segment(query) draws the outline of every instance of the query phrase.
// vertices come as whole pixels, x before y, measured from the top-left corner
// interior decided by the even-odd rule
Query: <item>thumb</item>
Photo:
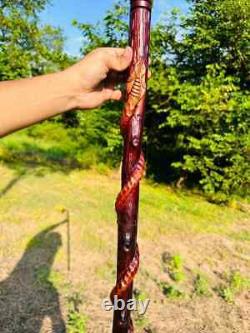
[[[123,71],[128,68],[131,63],[133,55],[133,52],[131,47],[126,47],[128,48],[110,48],[106,49],[107,51],[105,55],[105,63],[107,67],[107,70]]]

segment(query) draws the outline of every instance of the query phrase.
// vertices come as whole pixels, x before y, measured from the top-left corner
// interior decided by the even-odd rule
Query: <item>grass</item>
[[[114,208],[115,199],[120,187],[120,176],[118,170],[110,170],[104,165],[98,163],[89,169],[79,169],[79,164],[72,162],[74,157],[64,150],[58,137],[51,137],[47,144],[39,143],[36,135],[27,139],[26,134],[22,133],[17,136],[6,138],[0,148],[0,210],[0,259],[3,264],[0,274],[1,284],[6,289],[6,280],[18,286],[20,279],[24,284],[26,280],[16,276],[15,267],[21,262],[30,267],[31,272],[30,279],[41,288],[53,290],[54,295],[58,291],[64,319],[70,333],[90,331],[101,332],[109,332],[112,314],[103,312],[100,306],[101,300],[107,297],[114,283],[116,272],[116,216]],[[228,271],[230,267],[239,266],[246,272],[248,263],[247,251],[249,246],[248,215],[234,207],[220,206],[207,202],[202,196],[186,191],[179,191],[167,186],[144,180],[141,187],[139,241],[141,245],[141,268],[136,281],[136,287],[139,291],[136,297],[142,299],[148,297],[154,299],[146,317],[135,317],[136,326],[139,333],[151,326],[147,331],[154,331],[158,324],[165,316],[165,299],[186,302],[188,295],[203,296],[199,306],[210,294],[211,287],[216,285],[219,296],[215,302],[224,301],[232,301],[248,288],[245,273],[229,275],[220,286],[215,270]],[[70,212],[70,221],[65,221],[65,209]],[[61,221],[52,231],[42,232]],[[31,300],[36,301],[35,290]],[[174,314],[168,313],[169,318],[175,318]],[[171,254],[163,259],[164,252]],[[6,156],[6,150],[11,152],[11,156]],[[68,267],[69,260],[72,264],[69,272]],[[56,144],[59,151],[54,155]],[[54,157],[52,162],[50,156],[51,150]],[[18,269],[18,274],[22,273],[22,269]],[[22,151],[26,141],[26,149]],[[30,151],[25,157],[24,152]],[[23,287],[21,283],[20,294]],[[29,285],[27,278],[27,290]]]
[[[194,293],[195,295],[204,297],[212,295],[211,294],[211,289],[208,278],[203,274],[202,273],[198,273],[195,278],[194,283]]]
[[[250,279],[243,276],[242,275],[239,271],[234,271],[227,274],[225,274],[225,282],[216,289],[218,293],[225,301],[229,303],[233,303],[235,300],[236,295],[245,290],[250,290]]]
[[[101,148],[95,145],[91,145],[78,129],[73,129],[66,131],[60,123],[52,122],[45,122],[1,139],[0,152],[0,159],[13,168],[17,170],[22,170],[28,167],[32,167],[36,166],[37,173],[42,175],[46,169],[55,170],[60,170],[66,173],[75,168],[89,169],[91,165],[98,163],[101,153]],[[104,169],[101,165],[99,169]]]
[[[76,170],[71,172],[67,177],[61,172],[46,173],[43,177],[36,176],[36,170],[31,168],[27,172],[6,195],[1,198],[0,206],[2,213],[2,219],[7,223],[20,225],[28,218],[32,218],[37,225],[46,216],[58,216],[58,206],[66,207],[73,212],[74,219],[81,223],[79,235],[87,248],[98,251],[109,246],[111,242],[107,231],[115,226],[114,200],[119,190],[119,182],[118,175],[114,178],[100,174],[95,171]],[[180,232],[229,234],[232,226],[237,220],[246,219],[246,214],[230,208],[217,206],[209,203],[200,196],[176,192],[168,187],[144,182],[142,186],[140,212],[141,222],[140,234],[142,238],[151,239],[163,234],[174,234]],[[1,177],[1,184],[3,189],[17,176],[16,172],[2,165],[0,169]],[[54,218],[46,217],[49,221]]]
[[[244,230],[240,232],[235,232],[231,234],[231,238],[232,237],[237,240],[240,240],[249,242],[250,240],[250,231]]]
[[[74,293],[71,297],[68,298],[68,311],[67,332],[70,333],[77,333],[81,332],[82,333],[86,333],[87,331],[87,324],[88,318],[85,314],[81,314],[79,309],[82,302],[81,297],[78,293]]]
[[[181,290],[180,290],[178,286],[164,282],[163,281],[160,285],[162,290],[162,292],[168,299],[172,299],[172,300],[176,299],[185,298],[186,297],[185,293]]]
[[[175,255],[171,256],[167,257],[169,258],[163,257],[163,262],[166,266],[166,269],[171,279],[177,282],[183,281],[185,278],[185,274],[183,270],[183,260],[181,256],[179,255]]]
[[[87,186],[90,194],[84,206],[85,214],[89,213],[93,216],[91,207],[95,209],[95,203],[101,204],[99,211],[102,219],[113,217],[112,210],[110,204],[119,189],[119,184],[117,180],[109,183],[109,177],[101,177],[110,175],[109,169],[102,163],[97,162],[98,153],[93,146],[90,151],[85,149],[82,142],[83,153],[81,157],[77,156],[79,133],[73,133],[69,134],[56,124],[48,123],[45,130],[43,124],[7,137],[1,140],[0,151],[0,161],[15,171],[14,173],[9,172],[10,182],[14,179],[20,180],[25,177],[25,173],[29,173],[29,182],[34,182],[34,186],[40,188],[45,186],[49,193],[44,199],[53,202],[57,205],[58,199],[53,188],[49,186],[51,182],[56,185],[66,189],[71,186],[75,186],[75,190],[83,197],[87,188],[76,186],[78,179],[87,177],[96,178],[94,185],[99,181],[103,184],[101,192],[97,192],[95,186]],[[230,229],[230,224],[246,215],[233,208],[221,207],[206,201],[202,196],[183,191],[177,191],[169,187],[148,181],[144,182],[141,197],[141,220],[145,227],[142,230],[142,236],[150,238],[160,232],[183,232],[190,231],[195,233],[202,232],[214,232],[223,234]],[[245,231],[240,234],[232,234],[232,237],[249,240],[249,232]],[[33,199],[26,195],[25,202],[30,206],[36,206],[37,196]],[[93,164],[96,171],[86,172],[78,170],[85,168],[89,169]],[[72,197],[65,195],[63,201],[72,203]],[[99,202],[98,196],[102,194],[106,196]],[[64,180],[64,172],[71,174]],[[74,200],[78,206],[79,201],[74,198]],[[92,244],[96,244],[96,239],[93,240]],[[54,172],[51,178],[49,172]],[[2,178],[3,188],[5,178]]]

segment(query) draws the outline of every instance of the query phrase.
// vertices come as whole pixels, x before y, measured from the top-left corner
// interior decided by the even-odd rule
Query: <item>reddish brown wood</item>
[[[121,130],[124,140],[123,166],[122,169],[122,189],[117,198],[116,203],[118,230],[118,249],[117,272],[117,280],[116,285],[110,294],[113,301],[115,295],[126,302],[132,298],[133,280],[137,272],[139,265],[139,252],[137,242],[137,228],[139,196],[139,183],[144,173],[145,163],[142,151],[142,142],[144,115],[145,111],[149,57],[150,29],[151,17],[151,0],[131,0],[130,35],[130,44],[133,49],[133,60],[129,72],[129,77],[126,88],[127,92],[126,101],[121,121]],[[134,331],[129,310],[119,311],[114,311],[113,326],[113,333],[126,333]]]

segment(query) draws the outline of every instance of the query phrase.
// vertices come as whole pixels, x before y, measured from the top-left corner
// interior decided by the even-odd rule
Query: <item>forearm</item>
[[[0,83],[0,136],[3,136],[14,131],[28,126],[43,120],[54,116],[65,111],[75,108],[75,97],[73,92],[70,88],[70,77],[64,72],[57,73],[41,76],[34,78],[3,82]]]
[[[43,76],[15,81],[0,82],[0,137],[22,128],[26,127],[66,111],[78,108],[81,109],[92,109],[98,107],[108,100],[120,100],[122,96],[121,90],[115,90],[115,85],[114,74],[112,79],[110,74],[125,71],[128,67],[132,60],[132,49],[128,47],[127,49],[117,48],[102,48],[94,50],[78,63],[61,72]]]

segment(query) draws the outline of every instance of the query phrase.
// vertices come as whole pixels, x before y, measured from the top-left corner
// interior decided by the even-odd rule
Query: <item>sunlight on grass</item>
[[[45,215],[55,214],[56,207],[60,205],[69,209],[72,213],[72,217],[75,222],[81,224],[81,237],[88,246],[100,249],[108,245],[107,231],[116,226],[116,219],[114,205],[115,199],[119,189],[119,178],[111,175],[101,175],[94,171],[73,171],[67,176],[60,172],[48,173],[42,177],[36,176],[32,168],[1,198],[0,205],[3,221],[13,224],[19,224],[29,220],[34,223],[43,219]],[[140,228],[141,236],[146,238],[163,234],[169,234],[177,232],[206,232],[227,233],[231,225],[247,215],[235,209],[216,205],[209,203],[200,196],[188,193],[175,191],[164,185],[154,185],[144,181],[141,190],[140,218],[141,216]],[[17,174],[3,166],[0,167],[2,191]],[[248,237],[246,232],[242,237]]]
[[[112,288],[116,274],[116,252],[117,232],[116,215],[114,207],[115,200],[120,188],[120,176],[117,170],[108,170],[98,172],[98,167],[91,170],[75,170],[66,173],[62,170],[57,171],[46,168],[42,170],[35,166],[26,166],[26,170],[14,169],[0,164],[0,212],[0,254],[1,258],[12,257],[18,258],[28,247],[35,254],[37,250],[40,254],[54,244],[46,244],[46,238],[35,237],[43,230],[60,222],[65,222],[55,229],[56,237],[61,243],[55,254],[55,262],[51,271],[43,264],[34,270],[37,283],[43,288],[57,287],[64,295],[71,295],[77,286],[83,287],[91,279],[98,291],[99,298],[95,299],[95,307],[99,305],[100,297],[107,297],[108,291]],[[181,192],[164,185],[155,184],[144,179],[141,188],[141,194],[139,224],[139,236],[141,244],[157,244],[158,240],[163,239],[163,245],[166,239],[182,235],[188,236],[202,234],[220,234],[235,240],[247,241],[250,235],[245,229],[236,233],[237,222],[247,221],[247,214],[233,208],[211,204],[202,197],[185,191]],[[207,286],[204,279],[197,279],[194,291],[184,291],[170,281],[161,280],[163,284],[157,287],[165,300],[185,300],[187,295],[191,293],[199,295],[207,295]],[[87,326],[88,318],[91,313],[83,305],[83,310],[71,309],[68,312],[67,322],[71,332],[76,332],[80,327],[83,333]],[[185,267],[176,255],[168,270],[177,284],[180,280],[187,284],[191,283],[188,278],[183,279]],[[149,327],[146,317],[135,316],[136,327]],[[151,262],[150,271],[151,276],[146,277],[146,282],[155,280],[159,273],[155,272]],[[152,258],[161,269],[160,258]],[[70,215],[69,221],[64,221],[67,209]],[[71,272],[67,270],[69,261],[72,261]],[[142,262],[141,279],[143,275],[143,267],[145,258]],[[137,282],[140,286],[140,276]],[[246,256],[243,252],[238,255]],[[49,243],[53,238],[48,238]]]

